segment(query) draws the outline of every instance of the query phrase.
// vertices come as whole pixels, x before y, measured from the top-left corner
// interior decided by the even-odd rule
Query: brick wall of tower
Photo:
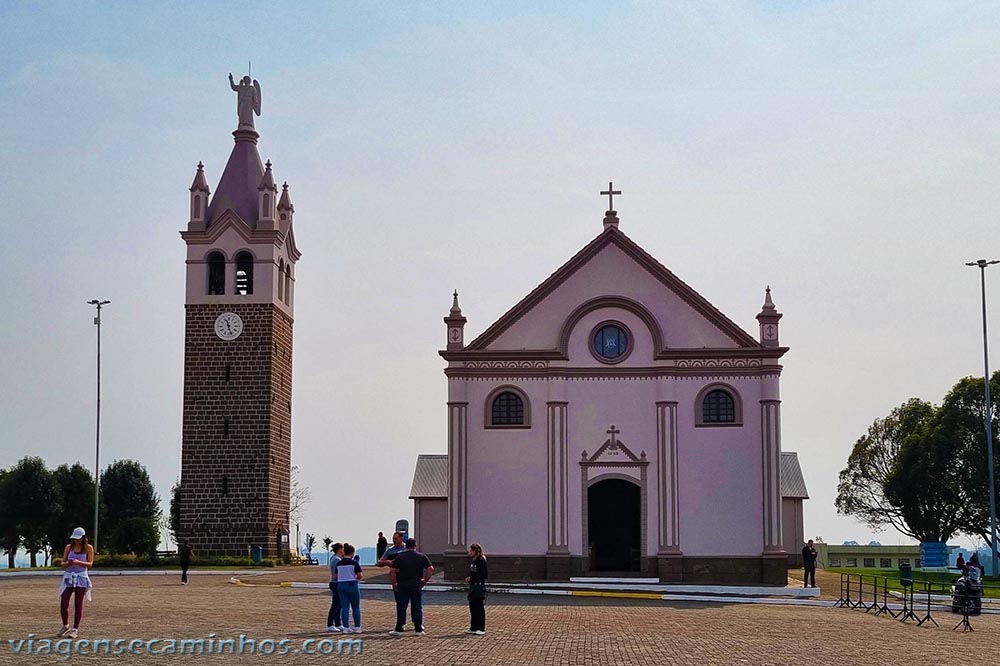
[[[267,557],[278,556],[278,530],[287,532],[290,477],[292,332],[292,320],[271,304],[190,304],[186,306],[185,357],[181,473],[181,537],[190,539],[197,553],[204,555],[246,555],[248,546],[262,546]],[[219,340],[214,331],[215,319],[223,312],[235,312],[243,319],[243,333],[234,341]]]

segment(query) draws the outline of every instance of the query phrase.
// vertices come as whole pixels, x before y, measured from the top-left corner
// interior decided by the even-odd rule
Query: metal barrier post
[[[878,609],[878,601],[877,597],[878,591],[877,579],[877,575],[872,575],[872,601],[870,605],[866,607],[865,613],[867,613]]]
[[[879,606],[875,614],[877,616],[887,612],[890,616],[895,617],[895,613],[889,608],[887,603],[888,585],[888,578],[883,576],[883,592],[882,605]],[[876,578],[876,605],[877,603],[877,576]]]
[[[847,602],[845,598],[845,574],[841,572],[840,577],[840,593],[839,598],[835,604],[834,603],[834,607],[841,607],[845,606]]]
[[[931,617],[931,586],[929,582],[925,582],[927,596],[926,615],[917,622],[917,626],[921,626],[924,622],[928,621],[932,622],[935,626],[939,626],[937,622]]]
[[[863,598],[864,575],[859,574],[858,577],[859,590],[858,591],[858,600],[853,604],[852,608],[866,608]]]
[[[907,620],[912,619],[916,621],[919,620],[913,611],[913,582],[911,579],[908,584],[904,581],[903,594],[903,608],[898,617],[899,621],[905,623]]]

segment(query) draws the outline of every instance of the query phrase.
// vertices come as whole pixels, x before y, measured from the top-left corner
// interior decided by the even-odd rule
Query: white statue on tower
[[[244,76],[237,86],[231,72],[229,78],[232,90],[237,91],[238,102],[237,106],[239,126],[244,127],[254,128],[253,114],[260,116],[261,111],[261,87],[256,79],[251,80],[250,76]]]

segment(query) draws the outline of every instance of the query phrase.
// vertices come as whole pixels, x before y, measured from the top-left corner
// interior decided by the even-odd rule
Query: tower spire
[[[453,294],[453,303],[448,317],[443,318],[447,328],[447,350],[460,350],[464,348],[464,327],[467,321],[466,317],[463,316],[459,303],[458,293],[456,289]]]
[[[771,291],[768,284],[765,291],[765,299],[760,312],[756,317],[760,326],[760,334],[759,339],[762,346],[771,347],[775,347],[779,346],[779,321],[783,315],[777,310],[771,296]]]

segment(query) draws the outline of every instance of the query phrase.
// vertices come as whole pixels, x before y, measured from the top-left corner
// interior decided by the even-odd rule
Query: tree
[[[25,457],[11,470],[4,483],[8,486],[5,499],[9,510],[13,513],[23,546],[30,556],[30,567],[37,567],[37,553],[43,549],[47,541],[47,534],[52,514],[62,512],[60,492],[51,472],[46,469],[44,461],[38,457]]]
[[[898,508],[901,516],[914,538],[922,542],[946,542],[960,530],[965,512],[965,503],[961,481],[962,460],[955,455],[953,438],[940,426],[940,409],[931,407],[913,424],[913,433],[903,441],[895,465],[885,483],[885,495],[890,504]]]
[[[71,466],[63,464],[52,472],[52,476],[59,490],[61,510],[51,512],[47,530],[47,546],[52,550],[58,552],[69,542],[69,534],[78,526],[85,527],[88,533],[92,533],[93,525],[94,481],[90,471],[78,462]]]
[[[300,483],[298,466],[292,466],[291,471],[291,475],[289,505],[289,518],[291,525],[296,525],[300,523],[303,509],[312,499],[310,489]]]
[[[847,467],[839,473],[838,494],[835,503],[839,514],[855,516],[871,527],[879,529],[889,525],[905,535],[921,541],[936,541],[948,539],[957,528],[951,515],[955,510],[952,486],[955,480],[945,474],[937,475],[933,464],[949,463],[934,451],[938,409],[929,403],[915,398],[894,409],[883,419],[876,419],[866,434],[857,440],[848,459]]]
[[[305,546],[307,557],[311,558],[312,551],[316,540],[315,535],[307,532],[305,539]]]
[[[947,442],[958,469],[959,478],[957,482],[962,493],[963,506],[961,531],[969,535],[983,540],[987,547],[992,547],[989,513],[989,491],[985,426],[986,416],[984,382],[983,378],[967,377],[959,381],[946,396],[940,410],[940,428],[937,434],[940,439]],[[1000,472],[1000,429],[997,422],[1000,417],[1000,370],[991,377],[991,403],[990,416],[992,423],[994,466],[996,472]],[[1000,483],[996,483],[995,492],[1000,498]]]
[[[145,543],[136,535],[150,534],[157,535],[157,526],[160,515],[159,500],[145,467],[133,460],[119,460],[111,464],[103,473],[100,480],[102,500],[101,513],[101,524],[103,533],[111,535],[111,551],[117,551],[118,544],[129,543],[129,550],[123,552],[136,552],[133,548],[135,543]],[[134,524],[118,529],[133,519],[145,520],[148,524],[146,528],[140,529]],[[158,543],[158,536],[153,537]]]
[[[323,543],[326,550],[328,554],[328,559],[330,554],[330,549],[333,543],[333,539],[329,536],[325,536],[323,539]]]
[[[126,519],[117,525],[111,535],[111,551],[119,553],[129,553],[137,555],[155,554],[159,540],[159,535],[156,521],[146,517],[136,517]]]
[[[14,507],[14,500],[12,496],[12,486],[10,482],[11,470],[0,469],[0,546],[8,557],[8,568],[13,569],[15,565],[15,559],[16,553],[21,544],[21,538],[18,527]]]
[[[171,487],[171,496],[169,508],[168,529],[175,544],[180,544],[181,493],[180,482],[179,480]]]

